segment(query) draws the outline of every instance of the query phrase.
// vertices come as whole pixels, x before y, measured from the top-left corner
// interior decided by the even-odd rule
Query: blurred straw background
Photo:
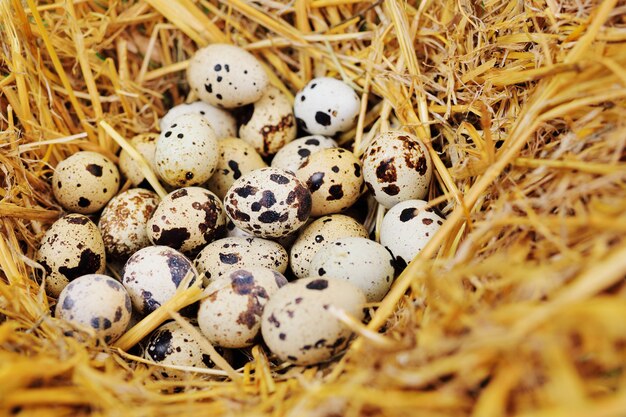
[[[626,2],[613,0],[436,1],[274,0],[98,0],[0,1],[0,401],[1,415],[56,416],[104,415],[127,416],[226,415],[275,416],[624,416],[626,398]],[[215,41],[242,45],[264,61],[273,83],[292,95],[313,76],[327,75],[343,79],[357,89],[365,101],[357,128],[340,139],[359,154],[377,132],[399,125],[427,142],[437,170],[430,198],[448,217],[440,232],[400,277],[385,301],[372,307],[373,320],[357,329],[359,337],[341,361],[310,368],[275,366],[259,346],[251,350],[251,361],[234,375],[215,370],[214,375],[191,373],[182,381],[158,381],[151,376],[154,368],[119,350],[63,336],[68,327],[50,316],[51,304],[33,278],[36,265],[32,260],[41,233],[61,214],[47,181],[55,164],[76,150],[95,150],[115,159],[119,147],[107,127],[126,139],[157,129],[159,117],[171,106],[188,99],[184,70],[195,49]]]

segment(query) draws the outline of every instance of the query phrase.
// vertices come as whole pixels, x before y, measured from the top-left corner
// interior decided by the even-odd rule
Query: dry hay
[[[294,0],[290,2],[227,0],[63,1],[5,0],[0,3],[1,52],[0,73],[0,197],[0,410],[17,415],[75,415],[164,416],[197,413],[287,416],[373,415],[400,416],[618,416],[626,409],[626,243],[623,238],[626,227],[626,2],[571,0],[408,1]],[[430,198],[448,217],[442,229],[400,278],[384,302],[372,307],[373,318],[341,362],[307,369],[272,365],[261,348],[253,348],[250,363],[230,377],[193,374],[179,383],[152,379],[152,368],[117,350],[63,336],[68,326],[49,316],[50,303],[33,279],[33,254],[42,232],[61,214],[46,180],[57,162],[78,149],[98,150],[114,158],[118,147],[105,128],[126,138],[152,130],[167,107],[186,99],[185,61],[200,46],[216,40],[246,46],[266,63],[274,83],[292,94],[312,76],[324,74],[344,78],[368,98],[356,130],[341,138],[360,151],[375,132],[402,125],[428,143],[437,171]],[[177,300],[188,303],[188,293]]]

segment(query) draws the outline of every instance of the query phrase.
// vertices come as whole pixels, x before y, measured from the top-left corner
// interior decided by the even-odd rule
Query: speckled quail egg
[[[134,307],[141,314],[148,314],[173,297],[177,289],[189,271],[192,275],[188,286],[196,285],[201,287],[201,280],[197,279],[198,275],[190,260],[181,253],[169,247],[163,246],[149,246],[138,251],[129,258],[124,267],[122,282],[130,296]]]
[[[174,119],[183,114],[190,113],[198,114],[205,118],[213,130],[217,139],[219,140],[230,137],[235,137],[237,134],[237,126],[235,118],[229,112],[213,106],[202,101],[198,101],[188,104],[185,103],[174,106],[166,113],[160,121],[160,126],[161,130],[167,129],[170,125],[174,123]]]
[[[377,302],[382,300],[389,290],[393,281],[395,272],[393,258],[387,249],[378,243],[365,238],[357,237],[348,237],[336,240],[324,246],[316,253],[311,262],[309,270],[309,276],[329,277],[346,280],[358,287],[365,293],[368,302]]]
[[[271,166],[295,173],[305,160],[312,154],[324,149],[339,147],[333,139],[320,135],[313,135],[297,139],[287,144],[278,151],[271,162]]]
[[[408,200],[397,204],[386,213],[383,219],[380,232],[380,241],[394,256],[397,268],[402,269],[421,251],[443,223],[443,219],[431,208],[426,208],[427,202],[420,200]]]
[[[367,186],[378,202],[389,209],[403,200],[420,199],[426,196],[432,175],[432,163],[426,147],[417,137],[402,131],[389,131],[378,135],[365,151],[363,158],[363,175]]]
[[[252,145],[262,156],[266,156],[274,154],[286,144],[290,142],[296,137],[297,129],[292,109],[292,104],[289,99],[277,88],[269,85],[261,99],[249,105],[248,116],[242,123],[239,129],[239,137],[243,140]]]
[[[159,135],[156,133],[148,133],[135,136],[130,140],[130,144],[142,155],[154,173],[156,172],[156,168],[154,164],[154,158],[156,147],[156,141]],[[119,168],[123,175],[136,187],[146,179],[138,163],[131,157],[129,153],[124,150],[122,150],[119,157]]]
[[[155,164],[157,172],[161,179],[171,186],[181,187],[199,185],[205,182],[214,174],[219,158],[218,143],[213,130],[203,117],[197,114],[187,113],[177,117],[160,134],[156,144],[155,157]]]
[[[285,236],[300,228],[307,220],[311,211],[311,194],[303,183],[291,173],[275,168],[263,168],[248,173],[233,183],[224,200],[226,212],[236,226],[259,237],[270,237],[275,238]]]
[[[296,96],[294,103],[294,112],[298,125],[304,130],[312,134],[318,134],[328,136],[332,136],[340,132],[345,132],[356,125],[360,108],[360,99],[354,90],[347,84],[337,79],[326,77],[312,79]]]
[[[274,294],[265,306],[262,318],[262,335],[268,347],[280,360],[287,360],[299,365],[310,365],[328,360],[345,349],[352,335],[352,331],[336,318],[329,309],[333,308],[340,309],[358,320],[362,320],[364,316],[363,307],[366,301],[365,296],[360,289],[347,281],[329,278],[313,277],[294,281],[284,286]]]
[[[217,196],[204,188],[196,187],[187,187],[176,190],[165,196],[156,209],[147,224],[147,234],[151,242],[156,245],[165,245],[189,254],[195,254],[205,246],[220,236],[224,232],[226,217],[221,202]]]
[[[134,188],[119,194],[109,201],[102,213],[98,225],[104,241],[106,251],[112,258],[125,259],[138,250],[151,244],[146,231],[146,225],[159,203],[159,198],[157,194],[146,189]]]
[[[214,365],[208,354],[204,354],[197,336],[189,332],[183,328],[177,323],[172,321],[164,324],[155,330],[150,336],[147,342],[144,352],[144,358],[160,364],[169,365],[202,368],[213,368]],[[179,379],[183,377],[184,371],[162,368],[160,372],[161,376],[174,379]],[[198,332],[201,330],[196,327]]]
[[[216,241],[208,245],[199,253],[194,262],[199,273],[203,274],[206,282],[214,278],[220,277],[233,268],[243,269],[253,267],[263,267],[284,273],[288,265],[288,255],[286,251],[279,243],[259,238],[245,237],[228,237]]]
[[[201,100],[215,106],[228,109],[238,107],[258,101],[262,96],[269,84],[269,78],[260,63],[252,54],[237,46],[225,44],[212,44],[197,51],[191,59],[187,72],[187,77],[190,87],[194,90]]]
[[[235,269],[221,277],[212,280],[205,290],[207,297],[201,301],[198,313],[198,324],[202,332],[212,344],[227,348],[242,348],[250,346],[254,343],[260,329],[263,309],[269,298],[281,287],[288,283],[286,279],[282,274],[270,269],[259,267],[250,267],[243,269]]]
[[[256,151],[253,146],[242,140],[237,138],[229,138],[219,141],[219,158],[215,173],[213,175],[207,183],[208,188],[217,195],[220,199],[224,198],[228,190],[237,179],[246,174],[254,170],[267,167],[267,165]]]
[[[69,282],[83,275],[98,273],[104,273],[106,264],[105,249],[103,239],[97,226],[87,217],[80,214],[69,214],[54,222],[44,235],[35,260],[44,268],[46,279],[46,289],[48,294],[57,297]]]
[[[55,197],[62,207],[73,212],[84,214],[94,213],[99,210],[117,193],[119,186],[119,172],[116,165],[109,159],[99,153],[88,151],[80,151],[59,162],[54,172],[52,180],[52,188]]]
[[[332,148],[322,150],[310,156],[300,167],[296,172],[296,176],[307,186],[312,196],[312,205],[311,216],[317,217],[323,215],[341,212],[354,204],[358,199],[363,188],[363,177],[361,171],[361,162],[350,152],[341,148]]]
[[[311,261],[317,252],[328,243],[344,237],[357,237],[368,238],[367,230],[362,225],[352,218],[344,215],[334,214],[317,219],[305,228],[295,241],[290,252],[290,259],[291,269],[298,278],[303,278],[308,276]]]
[[[84,326],[93,328],[97,337],[103,338],[107,343],[115,341],[126,331],[131,317],[132,310],[130,297],[122,285],[113,278],[98,274],[89,274],[80,277],[71,282],[60,294],[55,310],[55,317]]]

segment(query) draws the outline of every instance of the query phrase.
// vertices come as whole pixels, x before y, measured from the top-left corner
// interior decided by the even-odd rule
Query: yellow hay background
[[[0,4],[0,306],[0,414],[32,416],[66,415],[165,416],[198,415],[303,416],[623,416],[626,405],[626,151],[626,2],[613,0],[496,0],[384,1],[326,0],[260,1],[224,0],[65,1],[3,0]],[[212,42],[229,42],[246,47],[264,62],[275,84],[291,96],[313,76],[326,75],[342,78],[356,88],[370,106],[363,106],[357,128],[341,137],[359,153],[376,132],[401,125],[427,142],[437,171],[429,198],[447,215],[443,228],[402,275],[382,304],[371,306],[373,318],[367,327],[352,323],[360,336],[340,362],[309,368],[274,366],[260,347],[253,348],[251,362],[242,369],[190,374],[182,381],[157,381],[150,376],[154,368],[113,347],[103,348],[86,336],[84,343],[63,335],[69,326],[51,317],[49,300],[33,279],[35,264],[31,261],[41,235],[62,212],[52,198],[47,180],[57,162],[78,149],[99,151],[114,159],[122,140],[157,129],[158,118],[170,107],[185,100],[185,66],[195,49]],[[128,347],[170,313],[164,310],[129,333],[117,346]],[[171,309],[193,301],[198,293],[180,293]]]

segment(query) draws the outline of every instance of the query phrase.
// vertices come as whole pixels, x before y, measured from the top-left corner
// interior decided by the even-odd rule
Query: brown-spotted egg
[[[156,147],[156,142],[159,136],[157,133],[144,133],[131,138],[130,143],[144,158],[153,172],[156,172],[156,168],[154,164],[154,158]],[[121,173],[135,186],[137,186],[145,180],[144,174],[139,165],[130,155],[126,150],[122,150],[119,157],[119,165]]]
[[[324,149],[339,147],[333,139],[320,135],[311,135],[294,140],[280,149],[273,158],[271,162],[271,166],[295,173],[305,160],[312,154]]]
[[[230,137],[235,137],[237,134],[237,126],[235,118],[229,112],[211,105],[202,101],[197,101],[189,104],[185,103],[174,106],[160,119],[160,129],[164,130],[174,123],[174,119],[183,114],[190,113],[194,113],[204,117],[213,130],[217,139],[219,140]]]

